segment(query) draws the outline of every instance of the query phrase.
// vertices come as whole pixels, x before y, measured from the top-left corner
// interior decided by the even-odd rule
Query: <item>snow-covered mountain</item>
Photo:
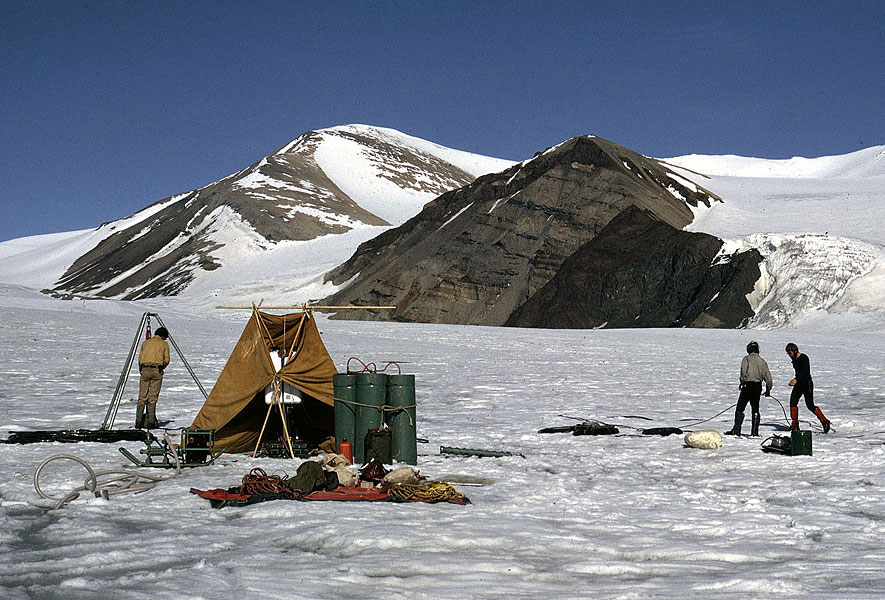
[[[128,298],[175,292],[180,302],[208,305],[220,302],[247,303],[264,298],[268,303],[291,304],[328,296],[344,286],[323,282],[324,274],[349,259],[360,245],[417,214],[428,201],[481,175],[505,171],[515,163],[445,148],[389,129],[352,125],[305,133],[256,164],[201,189],[162,200],[129,217],[90,230],[29,237],[0,243],[0,282],[71,295]],[[698,185],[722,198],[722,202],[692,206],[693,220],[685,230],[710,234],[725,240],[718,262],[742,249],[756,249],[764,258],[762,276],[748,299],[756,311],[750,327],[781,327],[821,312],[857,311],[885,316],[885,145],[841,156],[776,160],[729,156],[690,155],[661,160],[690,185]]]
[[[665,159],[668,164],[678,166],[725,200],[711,208],[698,207],[688,230],[708,233],[726,239],[729,253],[741,248],[756,248],[765,258],[762,278],[758,283],[756,316],[750,323],[751,327],[781,327],[820,311],[839,312],[848,310],[885,315],[885,146],[877,146],[845,155],[777,160],[727,156],[694,155]]]
[[[278,282],[295,246],[304,254],[334,262],[338,247],[346,249],[417,213],[428,199],[471,182],[476,176],[508,167],[510,162],[450,149],[392,130],[360,125],[350,125],[306,133],[249,167],[202,188],[167,198],[129,217],[100,226],[96,230],[21,239],[0,245],[0,270],[3,280],[49,289],[59,295],[131,299],[180,294],[207,273],[228,268],[238,272],[225,274],[225,279],[239,279],[244,286],[268,273]],[[348,236],[344,243],[334,239],[342,235]]]

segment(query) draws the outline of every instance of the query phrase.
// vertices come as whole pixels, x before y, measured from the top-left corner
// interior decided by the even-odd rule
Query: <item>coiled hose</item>
[[[143,474],[133,470],[108,470],[97,472],[83,459],[72,455],[64,454],[55,455],[46,459],[38,466],[34,476],[34,487],[38,495],[42,498],[57,501],[53,509],[57,509],[79,497],[81,492],[86,491],[105,498],[115,495],[126,493],[147,491],[155,487],[158,483],[172,479],[181,473],[181,465],[177,454],[172,447],[171,437],[166,433],[165,442],[176,463],[176,471],[170,476],[162,477]],[[84,466],[89,474],[82,486],[75,488],[59,499],[47,494],[40,488],[40,476],[46,466],[52,462],[61,459],[72,460]]]

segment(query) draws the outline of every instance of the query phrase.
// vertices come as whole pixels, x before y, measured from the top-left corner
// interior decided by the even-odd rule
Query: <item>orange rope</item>
[[[292,490],[285,485],[286,479],[277,475],[267,475],[263,469],[256,467],[243,477],[242,481],[242,485],[238,487],[234,493],[249,495],[256,494],[272,494],[287,493],[294,496]]]

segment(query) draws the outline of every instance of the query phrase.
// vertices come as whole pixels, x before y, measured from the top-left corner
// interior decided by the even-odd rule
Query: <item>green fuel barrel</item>
[[[414,465],[417,463],[416,412],[415,375],[388,375],[387,386],[387,400],[388,410],[385,414],[385,419],[388,425],[392,429],[391,452],[392,458],[398,462]]]
[[[334,433],[336,440],[336,444],[346,440],[355,446],[356,442],[355,436],[357,391],[356,386],[356,374],[341,373],[333,375],[334,413]]]
[[[356,381],[356,422],[353,442],[354,464],[363,464],[365,457],[364,445],[366,435],[370,429],[380,429],[382,421],[382,408],[386,400],[387,375],[382,373],[364,373],[355,373]]]

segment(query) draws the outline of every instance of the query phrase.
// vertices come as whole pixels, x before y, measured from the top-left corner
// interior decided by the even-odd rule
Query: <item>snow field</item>
[[[484,483],[481,487],[454,484],[474,502],[471,506],[276,502],[216,510],[187,490],[235,486],[252,467],[293,475],[298,462],[229,455],[212,466],[189,470],[148,492],[104,500],[82,497],[58,511],[35,494],[33,472],[46,457],[63,452],[86,458],[96,470],[130,466],[116,446],[138,453],[142,443],[0,445],[4,476],[0,481],[0,596],[7,598],[216,598],[222,594],[269,598],[353,598],[379,594],[393,598],[570,598],[799,597],[878,598],[883,595],[881,539],[885,531],[882,460],[885,437],[882,321],[848,315],[820,315],[818,320],[779,330],[533,330],[318,320],[323,339],[340,370],[351,355],[380,364],[394,359],[417,378],[419,438],[419,471],[433,478]],[[208,390],[221,370],[249,314],[178,307],[174,299],[156,303],[60,302],[20,288],[0,287],[0,429],[95,428],[101,423],[142,311],[158,311]],[[740,360],[750,338],[758,341],[775,377],[774,395],[786,405],[792,369],[782,347],[793,340],[811,357],[818,403],[834,424],[836,435],[814,435],[814,456],[790,457],[761,453],[759,439],[726,437],[723,449],[707,451],[684,447],[682,436],[642,437],[633,427],[682,426],[723,414],[693,428],[730,428]],[[188,426],[203,400],[177,356],[172,356],[157,413],[174,427]],[[576,423],[561,414],[618,424],[622,433],[615,436],[540,435],[538,428]],[[57,460],[42,480],[46,491],[60,494],[84,481],[83,467]],[[526,457],[484,458],[439,455],[440,445],[519,452]],[[783,432],[784,416],[776,402],[763,398],[762,436]],[[128,425],[134,414],[135,378],[131,379],[116,425]],[[816,421],[802,405],[803,429]]]

